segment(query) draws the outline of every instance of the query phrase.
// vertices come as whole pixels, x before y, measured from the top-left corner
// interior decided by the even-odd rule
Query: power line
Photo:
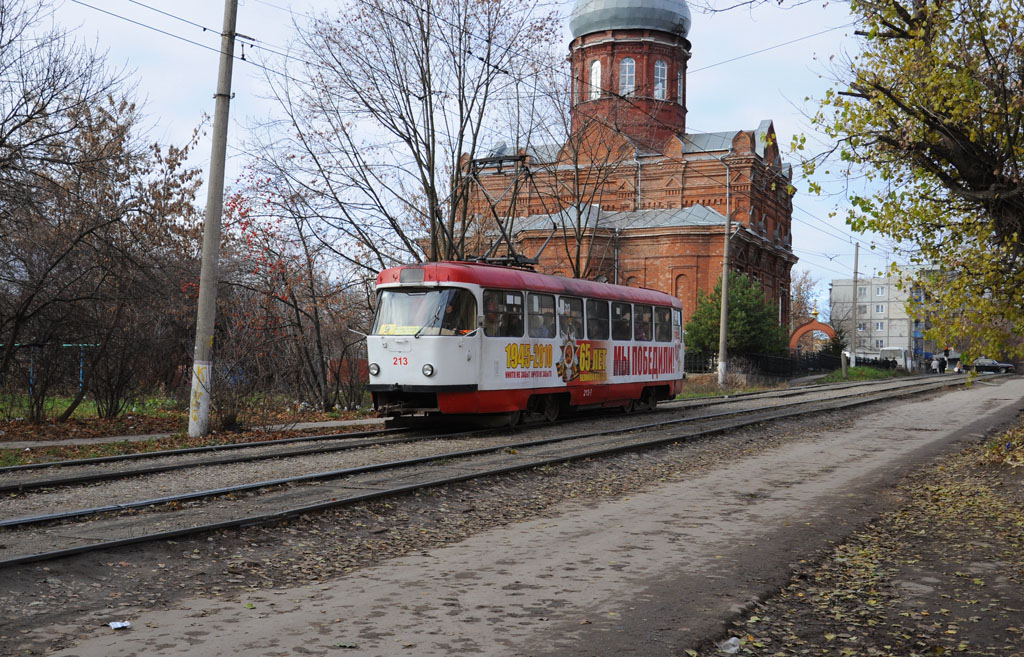
[[[850,277],[850,271],[844,272],[821,264],[815,263],[815,267],[818,269],[826,270],[843,277]],[[794,248],[794,252],[802,252],[802,249],[798,249]],[[805,258],[801,258],[802,260]]]
[[[131,23],[209,50],[219,50],[185,37],[89,4],[81,0],[71,0],[75,3]],[[808,39],[832,31],[845,28],[848,24],[807,35],[691,71],[687,73],[704,70],[763,52]],[[305,60],[296,58],[288,53],[282,52],[282,48],[269,45],[265,41],[247,37],[252,40],[251,48],[261,49],[286,59],[293,59],[313,68],[323,70],[324,66]],[[466,36],[493,45],[487,39],[451,22],[437,13],[413,4],[413,0],[400,0],[418,11],[426,11],[428,15],[456,29]],[[519,56],[570,80],[573,76],[560,68],[552,67],[545,61],[539,60],[527,51],[516,51],[510,46],[499,46],[508,53]],[[138,0],[128,0],[134,4],[206,31],[215,31],[213,29],[172,13],[155,8]],[[264,63],[258,63],[245,59],[244,54],[236,59],[247,62],[261,69],[306,86],[310,84],[306,81],[297,79]],[[293,14],[292,10],[264,0],[256,0],[260,4]],[[411,23],[392,12],[385,12],[388,17],[409,27],[414,27]],[[501,69],[496,69],[523,83],[532,82],[526,78],[514,76]],[[356,0],[369,7],[379,9],[379,5],[371,3],[370,0]],[[607,90],[609,94],[632,103],[632,98],[624,97]],[[300,12],[297,14],[313,21],[318,20],[310,14]],[[536,87],[532,85],[537,97],[547,96]],[[648,114],[654,121],[658,119]],[[440,111],[447,109],[441,106]]]
[[[153,31],[170,37],[220,54],[222,50],[218,47],[213,47],[188,38],[127,17],[108,10],[97,7],[87,3],[82,0],[71,0],[71,2],[98,12]]]
[[[81,0],[71,0],[71,2],[98,12],[135,25],[219,54],[223,54],[220,48],[207,45],[176,33],[128,17],[121,14],[97,7]],[[257,68],[277,75],[303,85],[311,85],[308,82],[294,78],[283,72],[245,58],[243,46],[243,55],[233,55],[233,60],[247,63]],[[205,31],[213,31],[220,35],[217,31],[164,11],[155,9],[134,0],[130,0],[134,3],[189,24]],[[251,38],[236,34],[240,38]],[[251,48],[256,46],[250,44]]]
[[[137,0],[127,0],[131,3],[143,7],[152,11],[185,23],[192,26],[202,29],[204,31],[211,31],[216,33],[220,32],[214,28],[205,26],[182,17],[151,6]]]
[[[218,53],[218,49],[182,36],[89,4],[80,0],[71,0],[75,3],[139,26]],[[821,35],[854,24],[851,23],[800,37],[697,69],[687,72],[695,73]],[[826,226],[828,232],[797,217],[790,218],[832,237],[855,242],[851,235],[840,233],[814,215],[794,203],[792,207]],[[555,72],[560,76],[572,80],[572,75],[561,68],[553,67],[522,50],[515,51],[511,46],[502,46],[508,54],[515,54]],[[135,0],[128,0],[134,4],[177,20],[204,31],[216,31],[211,28]],[[266,64],[235,57],[241,61],[245,61],[265,71],[304,86],[312,86],[308,81],[298,79]],[[300,62],[314,69],[325,70],[323,66],[277,51],[260,41],[250,46],[282,57]],[[470,38],[484,40],[480,36],[452,23],[434,12],[426,10],[431,16],[457,29]],[[532,88],[536,97],[547,96],[533,82],[533,78],[516,77],[504,70],[497,69]],[[391,12],[384,12],[391,18],[408,26],[413,27],[408,21]],[[264,0],[255,0],[261,4],[284,11],[294,12]],[[441,104],[435,108],[442,113],[450,113],[450,109]],[[610,94],[635,105],[633,98]],[[366,0],[358,0],[368,6],[377,6]],[[298,13],[311,20],[317,20],[308,14]],[[483,127],[493,134],[498,134],[497,130]],[[661,121],[648,113],[648,117],[655,121]],[[411,0],[401,0],[407,4],[412,4]],[[713,151],[701,150],[712,155]],[[413,5],[418,11],[423,9]]]
[[[688,73],[695,73],[750,57],[756,55],[809,39],[838,30],[853,26],[856,22],[851,22],[846,24],[830,28],[811,34],[796,38],[785,42],[770,46],[751,52],[705,66],[689,70]]]

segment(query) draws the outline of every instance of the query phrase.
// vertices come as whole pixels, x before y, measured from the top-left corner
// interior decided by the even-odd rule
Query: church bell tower
[[[574,83],[572,95],[572,130],[584,130],[595,120],[621,132],[637,143],[655,149],[670,137],[685,132],[686,100],[686,68],[690,53],[690,43],[687,38],[691,23],[690,11],[684,0],[577,0],[571,16],[570,27],[573,39],[570,45],[570,58]]]

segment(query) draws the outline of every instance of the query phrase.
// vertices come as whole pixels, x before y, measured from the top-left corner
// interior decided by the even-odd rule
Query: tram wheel
[[[543,401],[541,407],[541,412],[545,420],[553,423],[558,419],[561,413],[561,402],[555,395],[548,395],[543,398]]]
[[[640,403],[641,409],[648,411],[652,411],[656,409],[658,401],[655,390],[649,388],[644,391]]]
[[[522,411],[514,411],[507,414],[508,418],[507,426],[514,427],[521,423],[522,417]]]
[[[623,413],[627,415],[633,413],[636,408],[636,402],[633,400],[628,400],[621,408]]]

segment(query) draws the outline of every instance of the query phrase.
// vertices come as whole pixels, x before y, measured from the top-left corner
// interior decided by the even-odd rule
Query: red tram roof
[[[434,262],[390,268],[379,273],[376,286],[393,286],[401,284],[400,277],[403,270],[423,270],[423,283],[438,283],[453,282],[479,285],[483,287],[546,292],[571,296],[591,297],[640,303],[664,305],[681,308],[681,302],[673,296],[652,289],[622,286],[580,279],[575,279],[549,275],[503,266],[464,262]],[[405,285],[416,285],[412,281]]]

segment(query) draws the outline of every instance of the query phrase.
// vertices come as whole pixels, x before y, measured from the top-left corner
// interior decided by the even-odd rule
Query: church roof
[[[687,153],[697,153],[723,151],[727,151],[731,149],[733,141],[739,132],[734,130],[722,132],[706,133],[685,134],[681,136],[683,143],[683,150]]]
[[[574,38],[587,34],[608,30],[625,29],[648,29],[675,34],[686,37],[691,27],[691,14],[685,0],[577,0],[570,21],[570,29]]]
[[[604,230],[624,230],[638,228],[662,228],[671,227],[724,225],[726,217],[712,209],[698,204],[684,208],[670,208],[615,212],[602,212],[600,206],[588,206],[584,208],[581,222],[585,228],[596,228]],[[515,219],[513,226],[515,232],[531,230],[548,230],[553,226],[573,226],[577,224],[575,208],[568,208],[558,213],[535,215]]]
[[[537,145],[530,145],[525,148],[526,154],[530,157],[531,161],[545,163],[557,162],[562,146],[557,144],[541,144]],[[517,154],[516,149],[508,145],[504,142],[500,142],[488,153],[488,157],[511,157]]]
[[[727,131],[704,133],[681,133],[676,136],[682,143],[683,153],[694,155],[706,154],[718,158],[720,154],[729,153],[738,134],[752,131],[732,130]],[[534,164],[554,164],[558,162],[563,146],[559,144],[536,144],[525,147],[525,152]],[[773,134],[773,125],[771,120],[762,120],[752,132],[754,137],[754,153],[764,159],[769,142],[769,135]],[[515,149],[500,141],[489,153],[490,157],[510,157],[516,154]],[[776,152],[774,161],[767,163],[780,168],[787,179],[792,177],[792,165],[783,161],[780,154]],[[640,145],[636,145],[638,157],[656,156],[660,154],[646,149]],[[571,167],[572,163],[565,164]]]

